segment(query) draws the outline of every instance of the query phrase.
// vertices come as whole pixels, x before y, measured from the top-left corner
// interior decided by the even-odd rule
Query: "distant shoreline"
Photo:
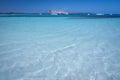
[[[0,12],[0,14],[51,14],[53,13],[45,12],[41,12],[39,13],[40,12],[36,13],[38,12],[34,13],[21,12]],[[107,14],[116,15],[120,15],[120,13],[100,13],[88,12],[68,12],[68,14],[99,14],[97,15],[102,14]],[[57,14],[65,14],[63,13],[54,13]]]
[[[54,13],[56,14],[46,13],[0,13],[0,17],[69,17],[80,18],[78,17],[85,18],[120,18],[120,14],[103,14],[99,13],[97,14],[93,13],[95,14],[91,13],[74,13],[64,14],[60,14]]]
[[[29,13],[21,12],[0,12],[0,14],[52,14],[48,12],[33,13]],[[82,14],[112,14],[110,13],[99,13],[87,12],[70,12],[67,14],[79,14],[77,15]],[[113,13],[113,15],[120,15],[120,12],[119,14],[117,13]],[[57,14],[57,13],[56,12],[56,14]],[[61,12],[61,14],[62,14],[62,13]]]

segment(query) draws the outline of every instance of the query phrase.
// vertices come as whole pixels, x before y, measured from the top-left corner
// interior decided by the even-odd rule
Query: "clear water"
[[[0,80],[120,80],[120,18],[80,18],[58,17],[6,17],[0,17]]]

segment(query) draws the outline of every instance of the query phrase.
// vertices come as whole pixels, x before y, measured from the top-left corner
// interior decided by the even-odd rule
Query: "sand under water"
[[[0,80],[120,80],[120,18],[80,18],[58,17],[6,17],[0,17]]]

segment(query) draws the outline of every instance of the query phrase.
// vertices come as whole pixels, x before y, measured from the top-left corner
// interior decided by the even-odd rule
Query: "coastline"
[[[98,18],[120,18],[120,14],[102,14],[88,13],[76,13],[62,14],[58,14],[44,13],[0,13],[0,17],[86,17],[95,18],[93,17]]]

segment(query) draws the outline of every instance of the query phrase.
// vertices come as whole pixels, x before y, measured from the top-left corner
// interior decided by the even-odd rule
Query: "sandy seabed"
[[[73,19],[65,17],[48,17],[50,18],[44,17],[10,17],[1,17],[0,20],[0,80],[120,80],[120,18],[112,18],[106,19],[108,18],[98,19]]]

